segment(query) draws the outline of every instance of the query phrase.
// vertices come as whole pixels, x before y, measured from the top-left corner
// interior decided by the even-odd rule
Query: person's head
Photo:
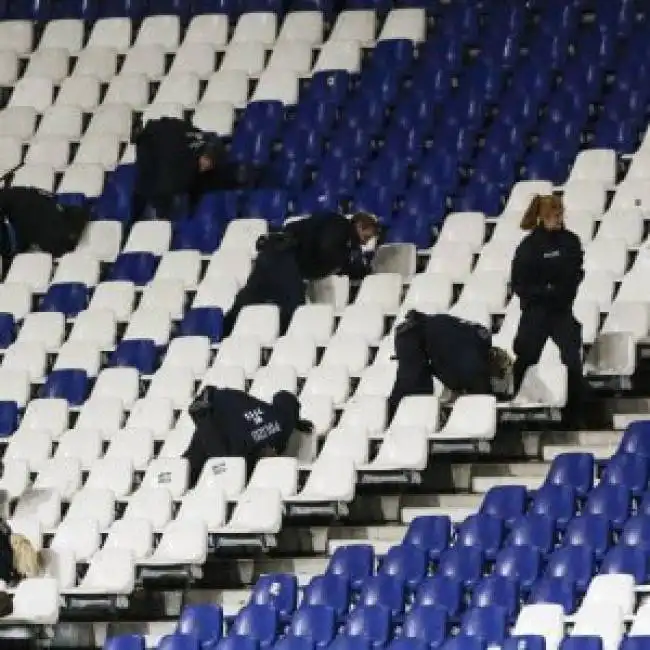
[[[500,348],[496,347],[491,347],[489,355],[490,369],[490,374],[492,378],[501,381],[507,380],[510,376],[512,371],[513,361],[508,353]]]
[[[22,578],[34,578],[39,574],[41,567],[41,559],[39,554],[31,543],[28,538],[20,534],[12,534],[10,540],[13,556],[13,566],[16,573]]]
[[[537,195],[532,200],[521,222],[520,227],[524,230],[531,230],[537,227],[541,227],[548,231],[559,230],[564,227],[564,207],[561,198],[556,195]]]
[[[219,145],[218,140],[211,138],[202,146],[198,160],[198,168],[200,173],[203,173],[211,171],[215,168],[217,162]]]
[[[377,217],[367,212],[356,212],[351,219],[354,225],[362,245],[366,244],[379,234],[379,223]]]

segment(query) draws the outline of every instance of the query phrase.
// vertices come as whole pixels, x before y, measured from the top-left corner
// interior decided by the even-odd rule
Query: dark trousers
[[[582,354],[582,326],[575,318],[570,310],[555,312],[538,307],[528,307],[522,310],[518,329],[513,348],[517,358],[514,364],[513,373],[515,395],[519,390],[527,369],[538,362],[546,342],[550,338],[559,348],[562,363],[568,368],[568,397],[566,409],[567,413],[572,415],[580,410],[585,398],[585,383],[583,375]]]
[[[305,302],[305,286],[296,260],[292,250],[264,250],[259,255],[246,284],[238,293],[232,307],[224,319],[224,336],[229,336],[232,332],[237,318],[242,309],[247,306],[257,304],[274,304],[279,307],[280,315],[280,334],[285,333],[296,309]]]

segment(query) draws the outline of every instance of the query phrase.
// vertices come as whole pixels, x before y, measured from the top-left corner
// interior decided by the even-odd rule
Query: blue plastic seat
[[[546,515],[529,514],[512,522],[510,535],[507,539],[507,545],[516,546],[530,546],[537,549],[541,554],[546,554],[550,551],[554,544],[555,538],[555,521]]]
[[[261,576],[257,581],[252,591],[250,599],[250,604],[265,605],[270,605],[276,608],[281,619],[288,620],[293,614],[296,608],[298,592],[297,579],[295,575],[281,574],[274,573]]]
[[[646,553],[644,550],[638,548],[625,546],[621,544],[611,548],[604,558],[599,571],[604,574],[611,573],[621,573],[633,575],[637,584],[646,584],[649,575]]]
[[[442,647],[442,650],[487,650],[487,644],[482,638],[458,635],[457,635],[455,636],[449,637]]]
[[[503,523],[499,518],[484,514],[476,514],[468,517],[460,525],[457,530],[456,541],[456,545],[481,549],[487,559],[490,560],[494,559],[500,547],[503,536]]]
[[[0,437],[4,437],[11,436],[16,430],[18,426],[19,410],[18,403],[11,401],[0,401]]]
[[[220,341],[223,333],[223,313],[221,309],[216,307],[196,307],[187,311],[180,325],[180,334],[183,336],[201,336],[209,338],[214,345]]]
[[[601,637],[593,636],[568,636],[563,639],[560,645],[560,650],[602,650],[603,646],[603,640]]]
[[[346,546],[337,548],[330,560],[327,569],[327,573],[345,576],[349,581],[353,589],[359,589],[365,579],[373,574],[375,560],[373,547],[369,545],[355,545],[353,546]]]
[[[524,486],[511,485],[513,486],[496,486],[491,488],[484,497],[481,506],[480,513],[500,518],[509,526],[519,517],[524,514],[526,508],[527,496],[527,492]]]
[[[650,642],[650,636],[627,636],[622,639],[621,645],[619,646],[620,650],[643,650],[648,647],[648,645]]]
[[[68,369],[66,370],[56,370],[51,372],[48,376],[45,382],[41,387],[38,394],[42,398],[61,398],[66,400],[70,406],[81,406],[87,397],[88,389],[88,377],[85,371],[80,369]]]
[[[222,638],[214,647],[218,650],[259,650],[259,645],[256,640],[247,636],[240,636],[232,634],[227,637]]]
[[[158,260],[153,254],[142,252],[127,252],[119,255],[115,261],[111,269],[110,276],[110,280],[121,280],[133,282],[137,286],[141,287],[150,282],[154,275]]]
[[[627,521],[623,529],[619,542],[627,546],[638,548],[646,552],[650,551],[650,516],[646,515],[635,515]]]
[[[230,633],[239,636],[247,636],[255,640],[259,643],[260,648],[269,648],[275,641],[277,637],[278,627],[279,622],[277,612],[274,607],[267,605],[256,605],[252,604],[242,608],[235,619]]]
[[[546,646],[546,641],[543,636],[529,635],[523,636],[513,636],[505,639],[502,646],[502,650],[545,650]]]
[[[418,606],[430,606],[434,605],[445,610],[450,618],[456,618],[461,608],[463,592],[462,585],[459,581],[440,574],[436,574],[425,579],[419,586],[415,594],[414,604]]]
[[[113,637],[109,637],[104,644],[103,650],[145,650],[145,640],[143,636],[132,634],[134,635],[121,635]]]
[[[561,578],[569,581],[573,583],[578,591],[584,592],[590,582],[594,569],[594,557],[593,552],[590,548],[583,546],[567,546],[556,550],[549,556],[545,572],[545,577],[556,578]]]
[[[158,650],[200,650],[200,645],[198,640],[195,636],[182,634],[170,634],[161,638],[158,644]]]
[[[536,582],[531,591],[529,600],[529,604],[547,603],[558,604],[562,606],[566,615],[574,614],[577,603],[577,596],[575,588],[571,581],[560,578],[542,578]]]
[[[623,434],[621,441],[619,445],[618,452],[633,454],[639,456],[650,459],[650,420],[638,420],[629,424]]]
[[[519,546],[507,547],[500,551],[496,558],[494,569],[494,574],[502,576],[514,581],[518,584],[521,590],[525,591],[529,590],[539,575],[541,570],[541,559],[539,551],[533,547]]]
[[[315,73],[312,77],[308,92],[309,99],[320,101],[328,101],[340,105],[344,100],[350,88],[350,75],[347,71],[338,70],[336,71],[323,71]]]
[[[210,646],[214,645],[221,639],[223,626],[223,612],[221,607],[211,604],[197,604],[184,607],[180,616],[177,628],[178,633],[194,636],[198,641],[201,647]]]
[[[611,544],[612,530],[608,520],[604,515],[598,515],[583,514],[570,521],[566,529],[563,539],[564,546],[580,546],[589,547],[593,552],[597,560],[602,559]]]
[[[433,648],[440,646],[446,637],[448,623],[447,612],[442,608],[432,605],[428,606],[419,606],[415,607],[409,612],[405,618],[403,629],[403,636],[409,638],[417,639],[423,641]]]
[[[327,574],[313,577],[303,592],[303,604],[310,605],[327,605],[333,609],[339,621],[347,611],[349,607],[350,593],[350,588],[349,581],[346,576],[329,573]]]
[[[403,615],[405,603],[405,596],[404,581],[397,576],[383,574],[379,574],[368,578],[364,581],[359,598],[359,606],[381,605],[389,610],[394,621],[399,619]]]
[[[382,560],[378,572],[381,575],[393,576],[403,582],[410,589],[415,589],[420,582],[424,579],[427,569],[427,556],[425,552],[411,545],[398,545],[390,548]]]
[[[460,581],[466,588],[475,584],[482,578],[483,570],[484,556],[480,549],[472,547],[452,547],[443,552],[440,557],[438,569],[438,573],[442,575]]]
[[[110,365],[116,367],[132,367],[137,369],[139,373],[147,375],[151,374],[155,371],[157,363],[157,352],[155,342],[151,340],[146,340],[133,339],[120,342],[111,356],[110,361]]]
[[[519,602],[519,592],[517,584],[514,581],[499,575],[492,575],[486,577],[476,585],[472,593],[471,607],[484,607],[497,606],[503,609],[509,619],[513,619],[516,615]]]
[[[344,630],[344,634],[351,637],[361,637],[368,640],[373,648],[379,648],[385,646],[390,637],[391,629],[391,622],[390,611],[386,608],[379,605],[371,605],[373,606],[360,607],[356,608],[349,614]]]
[[[297,637],[307,637],[314,643],[317,648],[324,648],[330,644],[336,633],[336,616],[333,609],[325,605],[302,605],[295,613],[291,621],[290,631],[290,635]]]
[[[16,324],[12,314],[2,312],[4,313],[0,313],[0,349],[5,349],[11,345],[15,338],[16,328]]]
[[[569,486],[544,484],[540,489],[536,491],[530,510],[531,514],[543,515],[549,517],[555,521],[558,529],[563,530],[576,512],[576,497],[575,490]]]
[[[586,453],[576,452],[574,453],[566,453],[556,456],[553,460],[547,474],[546,483],[550,485],[556,485],[569,486],[573,487],[579,497],[584,497],[593,486],[594,474],[594,458],[592,454]]]
[[[88,288],[83,283],[62,283],[51,286],[43,297],[39,307],[39,311],[52,311],[64,313],[66,317],[70,318],[76,316],[88,306],[89,294]]]
[[[424,516],[417,517],[411,521],[404,537],[404,544],[410,544],[426,552],[432,560],[439,558],[441,553],[449,547],[449,539],[451,536],[451,518],[442,516]]]
[[[273,647],[273,650],[315,650],[315,645],[311,639],[312,638],[306,637],[288,636],[279,639]]]
[[[209,255],[215,252],[219,246],[224,228],[222,224],[212,219],[200,218],[195,217],[193,218],[176,220],[173,224],[173,231],[172,250],[196,250],[205,255]]]
[[[477,607],[470,609],[463,615],[459,633],[464,636],[477,637],[482,639],[489,645],[497,645],[501,643],[505,637],[506,631],[506,614],[505,610],[497,606],[488,606],[484,607]]]
[[[430,646],[425,642],[419,639],[403,637],[400,637],[393,640],[388,646],[388,650],[428,650]]]
[[[221,222],[228,222],[236,218],[239,214],[239,193],[235,191],[222,191],[203,194],[198,202],[193,214],[194,218],[205,218],[209,220]]]
[[[607,518],[614,529],[620,530],[628,519],[631,509],[631,493],[629,489],[622,485],[613,485],[603,484],[602,479],[598,486],[591,491],[586,502],[584,509],[584,514],[599,515]]]
[[[371,650],[372,646],[369,640],[359,636],[355,636],[351,637],[347,636],[337,636],[327,650]]]

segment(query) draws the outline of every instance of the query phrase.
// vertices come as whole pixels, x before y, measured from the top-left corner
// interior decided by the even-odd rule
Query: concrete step
[[[491,488],[512,485],[522,485],[528,490],[535,490],[539,488],[545,480],[545,476],[478,476],[471,479],[471,487],[472,491],[478,494],[483,495],[488,492]]]
[[[631,413],[615,414],[613,417],[613,425],[615,429],[619,431],[623,431],[631,422],[638,420],[645,420],[650,419],[650,414],[646,412],[647,413]]]
[[[582,446],[573,444],[544,445],[542,452],[542,456],[545,461],[551,461],[557,456],[566,453],[584,452],[593,454],[597,460],[604,460],[610,458],[616,451],[618,447],[618,443],[611,443],[613,444],[599,446],[587,445]]]
[[[559,432],[553,431],[545,432],[541,437],[542,445],[555,445],[560,444],[582,446],[606,446],[620,443],[621,435],[619,431],[604,430],[602,431],[579,431]]]
[[[410,495],[404,498],[401,513],[401,519],[404,524],[408,524],[418,516],[449,516],[454,523],[461,522],[470,515],[476,512],[482,500],[482,495],[468,494],[460,494],[458,495]]]
[[[471,483],[472,492],[483,495],[493,487],[509,485],[522,485],[531,490],[537,489],[545,479],[550,463],[533,461],[529,463],[488,463],[474,467]]]

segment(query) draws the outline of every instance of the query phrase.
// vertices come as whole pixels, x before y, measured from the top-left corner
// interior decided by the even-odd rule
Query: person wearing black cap
[[[60,204],[54,194],[34,187],[11,187],[0,189],[0,254],[2,258],[3,272],[6,272],[14,255],[32,250],[38,250],[49,253],[55,257],[59,257],[73,250],[77,244],[90,217],[90,212],[85,206],[70,206]]]
[[[457,394],[494,394],[497,382],[506,383],[511,371],[512,362],[506,352],[493,346],[490,332],[481,325],[446,314],[427,315],[411,309],[395,332],[395,357],[398,362],[396,379],[388,402],[389,418],[393,416],[402,398],[408,395],[434,394],[433,376],[437,378],[447,389]]]
[[[183,456],[188,459],[190,467],[190,487],[195,485],[207,460],[220,457],[244,457],[250,475],[259,458],[280,455],[285,451],[293,431],[312,433],[313,423],[300,419],[300,404],[292,393],[285,391],[277,392],[270,404],[238,390],[206,386],[189,408],[189,413],[196,427],[190,443]]]
[[[195,200],[197,192],[201,192],[201,177],[210,174],[225,157],[225,150],[218,136],[207,134],[181,119],[165,117],[148,121],[145,127],[133,138],[136,149],[136,175],[133,204],[134,219],[149,217],[160,219],[172,219],[176,214],[183,197]]]
[[[359,212],[348,218],[338,213],[325,213],[294,221],[286,226],[283,231],[260,238],[257,244],[258,254],[255,264],[246,284],[237,295],[231,308],[224,320],[224,336],[230,335],[240,311],[247,305],[269,303],[277,305],[280,310],[280,332],[285,332],[296,309],[305,302],[305,281],[318,280],[330,275],[346,275],[354,279],[360,279],[370,272],[370,267],[361,247],[378,235],[379,225],[376,216],[363,212]]]

